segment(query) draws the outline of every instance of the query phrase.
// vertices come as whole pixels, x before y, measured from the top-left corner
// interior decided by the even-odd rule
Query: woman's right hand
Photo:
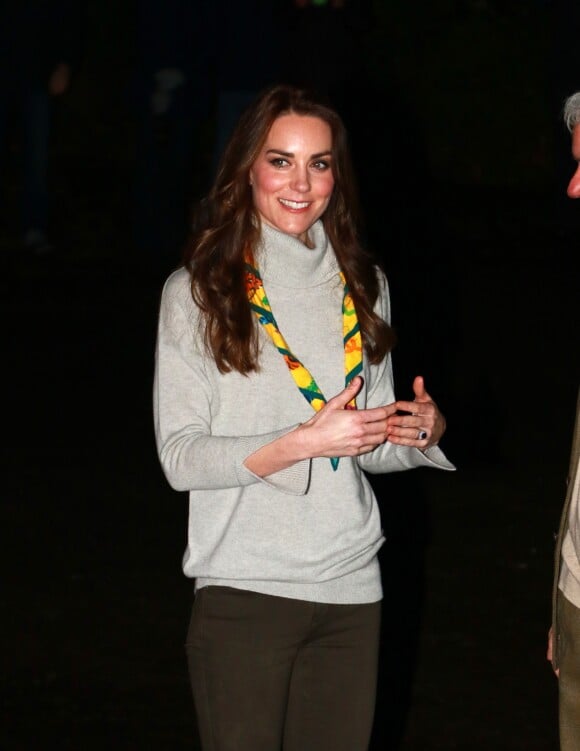
[[[347,405],[360,391],[364,380],[358,375],[344,390],[330,400],[306,422],[268,444],[264,445],[245,460],[244,466],[256,475],[263,477],[284,469],[300,461],[316,457],[335,458],[360,455],[371,451],[387,439],[387,418],[396,412],[395,404],[364,410],[348,409]]]
[[[395,404],[362,410],[347,408],[348,403],[358,394],[363,384],[363,378],[357,375],[344,390],[327,402],[321,410],[314,414],[312,418],[299,427],[306,454],[310,457],[332,457],[355,456],[370,452],[385,441],[387,437],[387,418],[396,412]]]

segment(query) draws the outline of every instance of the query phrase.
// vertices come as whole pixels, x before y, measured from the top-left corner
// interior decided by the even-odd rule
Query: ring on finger
[[[427,431],[423,430],[424,429],[420,429],[418,430],[418,434],[417,436],[418,440],[425,440],[427,437]]]

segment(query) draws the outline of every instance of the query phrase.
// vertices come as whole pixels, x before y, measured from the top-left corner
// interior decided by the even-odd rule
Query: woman
[[[176,490],[189,491],[188,543],[183,560],[184,574],[195,579],[195,597],[187,641],[190,675],[204,750],[291,751],[356,751],[368,747],[374,709],[382,590],[377,553],[384,541],[377,502],[363,471],[382,473],[424,466],[454,469],[437,446],[446,422],[417,376],[414,402],[395,401],[389,352],[393,344],[386,279],[357,241],[354,182],[344,126],[336,112],[296,88],[277,85],[264,91],[242,116],[224,152],[212,191],[195,214],[193,233],[182,266],[166,280],[160,307],[155,384],[155,424],[159,457],[168,481]]]

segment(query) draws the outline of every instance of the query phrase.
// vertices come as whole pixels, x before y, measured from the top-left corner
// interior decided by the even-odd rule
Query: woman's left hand
[[[389,441],[396,444],[416,447],[424,450],[438,443],[446,428],[446,420],[425,388],[423,376],[417,376],[413,381],[414,401],[395,401],[397,413],[387,418]]]

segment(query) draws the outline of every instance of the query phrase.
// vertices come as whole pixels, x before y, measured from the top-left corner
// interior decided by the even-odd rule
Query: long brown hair
[[[286,85],[276,85],[265,89],[243,113],[223,153],[212,188],[193,213],[191,233],[183,255],[184,266],[190,271],[192,296],[203,313],[205,344],[221,373],[235,370],[245,374],[259,368],[258,332],[246,293],[244,259],[247,251],[251,256],[260,236],[260,219],[254,206],[248,173],[263,147],[273,122],[282,115],[291,113],[319,118],[329,125],[332,135],[332,166],[335,183],[329,204],[321,219],[342,270],[347,280],[356,309],[366,355],[372,363],[378,363],[395,344],[394,332],[373,310],[379,294],[379,286],[373,258],[360,244],[357,232],[359,218],[357,189],[348,147],[346,130],[341,118],[334,109],[302,89]]]

